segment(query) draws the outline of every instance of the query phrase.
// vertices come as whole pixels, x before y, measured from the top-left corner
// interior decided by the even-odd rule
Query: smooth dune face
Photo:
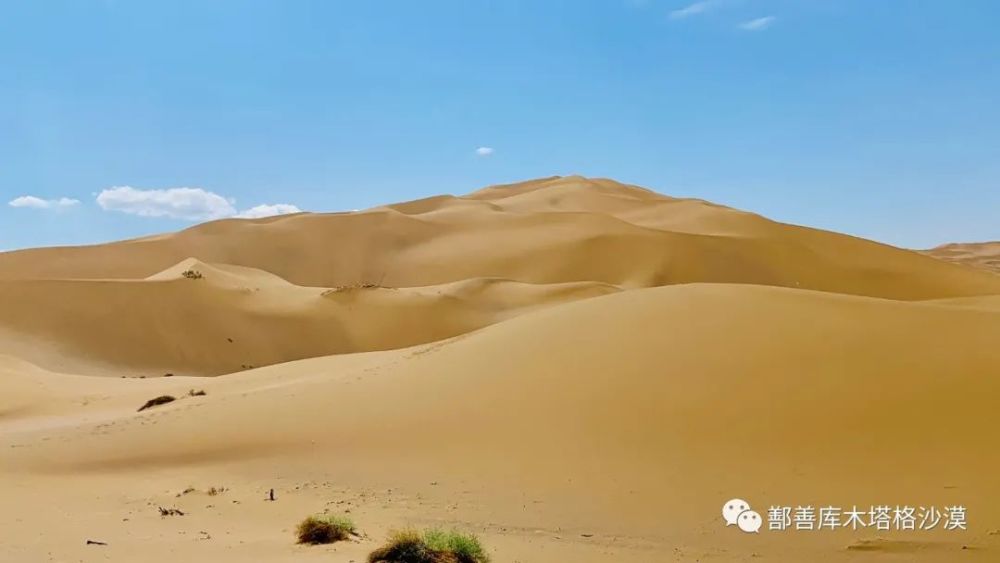
[[[49,249],[0,255],[0,495],[25,509],[0,512],[0,526],[10,534],[0,551],[3,560],[220,561],[362,561],[391,528],[453,525],[480,533],[497,561],[971,561],[995,561],[1000,553],[1000,457],[995,430],[1000,426],[1000,275],[847,236],[787,225],[697,200],[678,200],[608,180],[552,178],[343,214],[210,223],[173,235],[87,248]],[[964,505],[970,516],[966,531],[772,531],[748,535],[725,525],[718,510],[729,498],[745,498],[764,516],[769,505]],[[290,530],[302,516],[325,510],[351,514],[367,536],[332,549],[294,546]],[[136,413],[145,400],[170,394],[176,401]],[[160,517],[159,506],[180,508],[184,517]],[[208,496],[210,486],[227,486],[224,495]],[[279,500],[263,501],[273,487]]]

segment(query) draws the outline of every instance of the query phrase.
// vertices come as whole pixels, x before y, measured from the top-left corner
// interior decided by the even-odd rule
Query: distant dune
[[[972,243],[958,243],[946,244],[923,252],[940,259],[976,267],[995,272],[1000,274],[1000,241]]]
[[[0,496],[17,510],[0,511],[1,560],[216,561],[362,561],[390,530],[408,527],[454,527],[477,532],[499,561],[854,561],[871,557],[895,561],[996,561],[1000,550],[996,431],[1000,424],[1000,275],[854,237],[780,223],[703,201],[675,199],[609,180],[568,177],[491,187],[462,197],[440,196],[353,213],[219,221],[172,234],[105,245],[0,253]],[[965,505],[969,529],[898,532],[874,529],[746,534],[724,524],[718,510],[731,497],[745,498],[764,516],[771,505]],[[290,531],[303,515],[325,511],[352,515],[365,535],[330,548],[295,545]],[[146,400],[167,395],[176,400],[137,413]],[[177,508],[184,516],[162,516],[159,507]]]
[[[464,197],[443,196],[352,213],[306,214],[256,220],[225,220],[205,224],[174,234],[88,247],[38,249],[0,254],[0,279],[143,279],[192,257],[207,263],[229,264],[267,271],[299,286],[324,287],[371,283],[392,287],[414,287],[444,284],[471,278],[499,278],[528,283],[600,282],[631,288],[698,282],[761,284],[899,299],[927,299],[995,293],[1000,282],[995,276],[942,263],[918,253],[829,232],[788,225],[702,201],[669,198],[638,187],[578,177],[559,177],[485,189]]]

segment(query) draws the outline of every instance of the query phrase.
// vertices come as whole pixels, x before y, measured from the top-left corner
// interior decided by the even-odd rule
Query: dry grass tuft
[[[136,411],[139,412],[148,409],[152,407],[161,405],[175,401],[176,399],[175,397],[168,395],[164,395],[155,398],[148,401]]]
[[[298,543],[315,545],[332,543],[349,539],[352,535],[356,535],[356,528],[352,520],[346,517],[331,515],[317,515],[308,517],[299,524],[296,530]]]

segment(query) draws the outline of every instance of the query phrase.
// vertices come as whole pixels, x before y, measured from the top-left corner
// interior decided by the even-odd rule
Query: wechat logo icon
[[[730,500],[723,505],[722,510],[722,514],[727,526],[736,525],[744,532],[749,533],[758,533],[761,527],[763,522],[760,514],[752,510],[749,503],[744,500],[736,498]]]

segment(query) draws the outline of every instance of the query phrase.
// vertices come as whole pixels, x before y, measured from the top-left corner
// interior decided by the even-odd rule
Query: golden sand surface
[[[841,234],[794,226],[699,200],[677,199],[606,179],[555,177],[346,213],[216,221],[171,234],[93,246],[0,253],[0,562],[360,562],[396,528],[452,527],[478,534],[495,562],[640,561],[933,562],[1000,561],[1000,274]],[[731,498],[747,499],[765,519],[770,506],[961,506],[967,510],[967,530],[773,529],[748,534],[724,523],[719,509]],[[352,516],[362,537],[328,546],[297,546],[292,530],[304,516],[325,511]],[[178,400],[138,412],[146,401],[162,394]],[[159,507],[179,509],[184,515],[161,516]]]

